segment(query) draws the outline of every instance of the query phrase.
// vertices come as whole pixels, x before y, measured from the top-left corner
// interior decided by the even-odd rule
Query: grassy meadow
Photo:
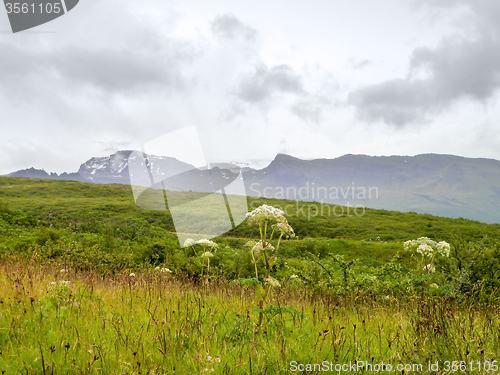
[[[1,177],[0,186],[0,374],[251,374],[394,373],[496,373],[500,351],[500,226],[466,220],[367,209],[363,216],[321,214],[311,209],[314,203],[248,198],[250,210],[264,203],[277,207],[291,206],[286,215],[298,238],[281,240],[279,256],[271,266],[253,259],[246,242],[259,239],[259,228],[246,222],[214,240],[218,247],[208,263],[192,247],[180,249],[168,211],[147,211],[136,208],[130,187],[121,185],[97,185],[66,181],[40,180]],[[406,251],[402,243],[422,237],[450,243],[450,256],[425,259]],[[267,271],[279,285],[271,288],[263,276]],[[334,366],[356,363],[355,370]],[[181,199],[195,193],[177,193]],[[269,290],[263,298],[260,285]]]

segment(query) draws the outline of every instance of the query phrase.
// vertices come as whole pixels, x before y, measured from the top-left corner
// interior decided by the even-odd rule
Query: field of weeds
[[[275,290],[268,300],[261,326],[257,325],[259,317],[254,289],[241,284],[201,279],[197,282],[154,269],[142,274],[121,274],[105,277],[91,273],[35,264],[29,261],[3,257],[0,275],[0,370],[2,374],[202,374],[206,373],[239,374],[320,373],[328,368],[331,373],[371,373],[368,366],[390,366],[395,373],[428,373],[429,364],[439,363],[439,371],[433,373],[446,373],[446,361],[463,361],[464,373],[482,373],[478,366],[488,367],[492,373],[500,352],[500,318],[496,307],[473,304],[458,304],[435,297],[377,299],[361,294],[340,298],[325,292],[319,293],[291,285]],[[335,365],[357,364],[356,371],[335,371]]]

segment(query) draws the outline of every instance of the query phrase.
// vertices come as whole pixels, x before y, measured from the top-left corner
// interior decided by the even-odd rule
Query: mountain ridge
[[[411,156],[400,155],[382,156],[372,156],[360,154],[348,154],[332,159],[320,159],[306,160],[280,153],[263,169],[241,168],[248,196],[278,198],[367,207],[408,212],[426,213],[450,217],[462,217],[492,223],[500,223],[500,161],[486,158],[469,158],[455,155],[430,153]],[[10,177],[23,177],[76,180],[81,182],[130,184],[129,159],[134,151],[124,149],[106,157],[94,157],[82,164],[76,173],[64,173],[59,175],[32,168],[11,173]],[[191,165],[170,157],[147,155],[146,162],[150,168],[168,177],[194,169]],[[198,178],[197,173],[185,173],[183,178],[177,178],[169,189],[183,191],[197,191]],[[202,186],[198,191],[205,191],[208,186]],[[145,179],[144,186],[148,186],[149,179]],[[141,163],[140,168],[147,168]]]

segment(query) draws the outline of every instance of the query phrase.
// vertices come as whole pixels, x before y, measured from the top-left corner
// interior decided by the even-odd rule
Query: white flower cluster
[[[286,222],[280,222],[275,225],[275,226],[282,234],[288,237],[292,237],[291,238],[295,237],[295,234],[293,228]]]
[[[49,288],[48,288],[49,290],[54,288],[55,287],[69,287],[70,283],[70,281],[60,280],[62,281],[56,282],[51,282]]]
[[[431,264],[427,264],[427,265],[423,267],[423,270],[429,273],[431,273],[435,272],[435,267]]]
[[[195,242],[198,244],[209,247],[213,248],[218,249],[218,244],[214,242],[207,239],[202,239],[198,241]]]
[[[416,252],[424,257],[432,257],[434,253],[434,249],[429,245],[425,243],[423,244],[421,244],[417,247]]]
[[[427,237],[421,237],[416,240],[411,240],[407,241],[403,244],[405,251],[414,252],[424,257],[432,258],[437,254],[447,257],[449,257],[450,251],[450,246],[448,242],[442,241],[437,243]]]
[[[209,258],[214,256],[213,253],[207,251],[205,252],[200,256],[203,258]]]
[[[286,223],[286,219],[283,211],[277,208],[265,204],[258,207],[251,212],[246,214],[249,223],[262,224],[267,221],[275,221],[279,223]]]
[[[252,248],[252,253],[253,251],[254,255],[258,257],[259,256],[261,251],[264,250],[264,247],[262,241],[258,241]],[[274,246],[272,245],[268,242],[266,242],[265,245],[265,249],[267,250],[275,250]]]
[[[205,247],[210,247],[216,249],[218,249],[218,244],[214,242],[207,239],[203,239],[196,241],[190,238],[187,238],[184,243],[184,247],[187,247],[199,244]]]
[[[184,247],[188,247],[193,245],[197,242],[193,240],[194,239],[188,238],[187,238],[184,243]]]
[[[449,257],[450,251],[450,244],[444,241],[441,241],[436,244],[437,249],[440,254],[444,256]]]

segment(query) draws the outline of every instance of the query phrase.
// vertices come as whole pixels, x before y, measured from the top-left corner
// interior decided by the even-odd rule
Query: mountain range
[[[268,166],[262,169],[240,168],[248,196],[291,199],[343,205],[432,214],[437,216],[460,217],[491,223],[500,223],[500,160],[461,157],[452,155],[426,154],[411,156],[384,156],[346,155],[333,159],[302,160],[285,154],[279,154]],[[204,171],[174,158],[145,155],[146,165],[158,175],[167,176],[162,186],[169,190],[206,192],[211,188],[207,181],[220,188],[231,179],[237,178],[236,169],[223,164]],[[85,182],[130,184],[131,178],[136,185],[138,180],[129,171],[129,158],[134,151],[119,151],[109,156],[93,158],[82,164],[76,173],[64,173],[59,175],[32,168],[11,173],[10,177],[19,177],[73,180]],[[144,186],[152,185],[146,179]]]

